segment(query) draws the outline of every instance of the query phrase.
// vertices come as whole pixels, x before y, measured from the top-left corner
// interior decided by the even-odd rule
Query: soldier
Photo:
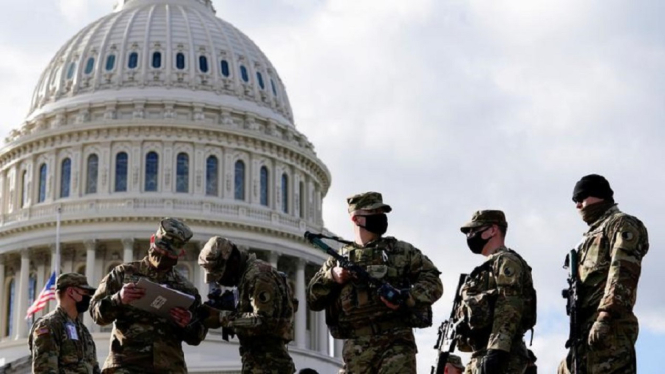
[[[533,285],[531,269],[524,259],[514,251],[506,247],[504,243],[508,225],[503,212],[498,210],[483,210],[475,212],[470,222],[461,227],[461,231],[466,235],[468,248],[474,253],[484,255],[488,259],[480,266],[474,269],[461,289],[462,301],[456,313],[461,322],[458,328],[458,346],[461,351],[473,352],[465,373],[470,374],[522,374],[528,365],[529,357],[523,338],[524,333],[536,324],[536,295]]]
[[[238,336],[242,361],[242,374],[262,374],[266,373],[283,374],[295,374],[295,367],[286,347],[293,338],[293,330],[294,316],[297,305],[284,275],[265,262],[257,259],[254,254],[250,254],[225,238],[216,236],[209,239],[200,254],[198,264],[206,270],[206,283],[214,282],[226,287],[237,287],[238,296],[237,311],[218,311],[210,309],[210,314],[204,321],[209,328],[232,327]]]
[[[381,193],[367,192],[347,198],[349,216],[354,225],[355,242],[344,246],[340,251],[352,261],[365,268],[374,277],[381,278],[397,289],[408,290],[409,296],[403,305],[396,305],[379,296],[375,289],[355,279],[352,273],[338,265],[331,256],[310,281],[307,291],[308,305],[312,311],[326,310],[326,321],[334,338],[344,340],[343,354],[344,368],[339,372],[356,374],[371,373],[385,374],[396,373],[416,373],[416,356],[417,350],[412,327],[426,327],[431,325],[431,306],[443,294],[443,287],[439,277],[440,273],[430,260],[411,244],[389,237],[382,237],[388,228],[387,214],[393,209],[388,205],[383,203]]]
[[[460,357],[454,354],[450,354],[444,369],[444,374],[461,374],[464,372],[465,368]]]
[[[638,281],[641,270],[641,262],[649,247],[647,230],[641,221],[620,211],[614,202],[613,191],[605,178],[599,175],[592,174],[583,177],[575,186],[573,192],[573,200],[583,220],[588,224],[589,228],[577,249],[579,264],[578,271],[580,284],[579,295],[579,329],[578,334],[581,338],[576,344],[581,373],[589,374],[636,373],[636,356],[634,347],[638,334],[638,321],[632,310],[636,301]],[[559,373],[571,373],[571,352],[559,367]]]
[[[133,307],[127,304],[143,297],[146,290],[135,286],[141,277],[195,297],[195,305],[200,304],[200,297],[196,288],[173,268],[177,263],[179,253],[192,236],[191,229],[177,219],[168,218],[161,221],[157,232],[151,237],[148,255],[140,261],[121,264],[113,269],[102,281],[92,300],[91,316],[98,325],[114,324],[111,338],[110,351],[103,368],[103,373],[167,373],[171,374],[188,373],[181,344],[197,345],[205,338],[207,330],[202,323],[190,323],[192,316],[190,311],[180,308],[173,308],[170,312],[171,320],[159,317],[154,314]]]
[[[57,308],[34,323],[29,336],[29,345],[32,356],[32,373],[65,374],[98,374],[100,371],[97,360],[96,349],[92,336],[79,317],[89,308],[91,295],[96,290],[89,286],[85,276],[75,273],[67,273],[59,276],[56,282],[56,290]]]

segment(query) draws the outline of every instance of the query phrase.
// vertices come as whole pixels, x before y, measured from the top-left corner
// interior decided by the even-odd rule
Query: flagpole
[[[55,255],[54,268],[55,277],[57,278],[59,274],[60,270],[60,235],[61,213],[61,208],[59,205],[57,209],[56,233]]]

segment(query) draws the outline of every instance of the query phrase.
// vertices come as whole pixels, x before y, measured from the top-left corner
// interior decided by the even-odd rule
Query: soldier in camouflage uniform
[[[634,347],[638,334],[638,321],[633,311],[636,300],[638,282],[641,271],[641,262],[649,247],[647,230],[641,221],[620,211],[614,202],[612,190],[607,180],[599,175],[586,175],[576,185],[573,192],[573,200],[583,219],[589,227],[577,249],[579,265],[578,272],[581,285],[579,292],[580,307],[578,320],[579,324],[577,351],[581,366],[581,374],[591,374],[636,373],[636,356]],[[570,352],[568,358],[561,363],[558,373],[570,373]]]
[[[148,255],[140,261],[121,264],[113,269],[102,281],[92,300],[91,316],[98,325],[114,324],[111,338],[110,351],[103,368],[103,373],[167,373],[172,374],[187,373],[182,342],[192,345],[198,345],[206,336],[207,330],[201,322],[190,324],[192,313],[181,308],[175,308],[170,311],[171,319],[162,318],[152,313],[135,308],[128,304],[144,296],[145,290],[135,286],[141,277],[195,297],[194,307],[200,305],[200,297],[196,288],[173,267],[177,264],[179,253],[192,236],[191,230],[181,221],[171,218],[161,220],[158,230],[151,238]]]
[[[467,237],[467,244],[472,252],[487,257],[486,261],[472,272],[461,289],[462,300],[456,315],[461,322],[457,330],[458,347],[461,351],[472,352],[471,359],[464,373],[471,374],[523,374],[530,360],[523,338],[524,333],[536,324],[536,296],[532,280],[531,269],[524,259],[514,251],[506,247],[504,243],[507,225],[504,213],[498,210],[483,210],[475,212],[471,221],[460,228]]]
[[[238,287],[237,311],[220,311],[212,310],[205,322],[209,328],[233,327],[239,339],[243,374],[295,374],[295,367],[286,347],[293,338],[294,315],[297,307],[297,302],[294,298],[285,276],[267,263],[257,259],[255,255],[235,246],[232,242],[224,238],[216,236],[209,239],[199,256],[199,264],[206,272],[206,283],[215,282],[226,287]]]
[[[460,357],[451,353],[448,357],[447,362],[444,369],[444,374],[461,374],[464,372],[465,368]]]
[[[344,340],[343,355],[344,367],[339,373],[366,374],[398,374],[416,373],[416,357],[417,349],[412,328],[431,326],[431,306],[443,294],[443,287],[439,277],[440,273],[430,260],[411,244],[389,237],[382,236],[387,230],[387,213],[392,210],[390,206],[383,203],[381,193],[367,192],[347,198],[349,214],[355,230],[355,243],[344,246],[339,252],[358,265],[364,267],[370,275],[384,280],[397,289],[408,289],[409,296],[404,305],[395,305],[380,297],[375,289],[355,279],[352,273],[340,267],[331,256],[310,281],[307,291],[307,299],[310,309],[315,311],[326,310],[326,322],[334,338]]]
[[[74,273],[67,273],[59,276],[56,282],[56,290],[57,308],[34,323],[29,336],[29,345],[32,356],[32,372],[43,374],[100,374],[96,353],[96,347],[89,331],[82,322],[80,317],[89,307],[91,295],[96,290],[89,286],[85,276]]]

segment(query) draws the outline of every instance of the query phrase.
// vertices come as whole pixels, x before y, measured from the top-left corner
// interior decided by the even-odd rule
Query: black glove
[[[489,349],[487,354],[483,358],[481,364],[481,370],[480,374],[503,374],[509,357],[509,353],[501,350]]]

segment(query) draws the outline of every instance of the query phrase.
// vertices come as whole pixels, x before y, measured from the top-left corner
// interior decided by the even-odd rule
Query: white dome
[[[255,113],[285,125],[293,126],[293,117],[284,86],[274,67],[259,48],[245,35],[229,23],[217,18],[209,0],[120,0],[114,12],[90,24],[68,41],[57,53],[43,73],[34,92],[27,120],[85,103],[90,105],[108,100],[110,95],[120,101],[142,99],[179,101],[222,106],[235,110]]]

